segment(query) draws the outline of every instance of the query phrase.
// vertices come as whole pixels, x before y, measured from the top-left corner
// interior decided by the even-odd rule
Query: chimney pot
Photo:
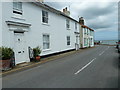
[[[69,16],[70,16],[70,11],[67,10],[67,7],[63,9],[63,13]]]
[[[82,16],[80,19],[79,17],[79,22],[80,24],[84,25],[84,20]]]
[[[65,8],[66,10],[67,12],[67,7]]]

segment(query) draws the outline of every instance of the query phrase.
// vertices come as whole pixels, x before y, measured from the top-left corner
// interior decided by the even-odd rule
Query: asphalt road
[[[87,49],[85,49],[80,52],[70,55],[63,57],[57,60],[51,61],[47,63],[39,65],[39,66],[26,70],[9,75],[6,76],[2,78],[3,84],[3,88],[118,88],[118,71],[120,68],[118,68],[118,54],[116,48],[113,46],[96,46],[95,48]]]

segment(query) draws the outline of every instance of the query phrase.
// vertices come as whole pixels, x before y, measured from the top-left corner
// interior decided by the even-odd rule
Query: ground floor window
[[[49,49],[50,47],[50,35],[46,34],[44,34],[43,37],[43,49]]]
[[[67,45],[70,45],[70,36],[67,36]]]
[[[88,41],[85,37],[84,39],[84,45],[87,46],[87,41]]]
[[[90,39],[91,42],[90,42],[92,46],[92,41],[93,41],[91,37],[91,41]]]

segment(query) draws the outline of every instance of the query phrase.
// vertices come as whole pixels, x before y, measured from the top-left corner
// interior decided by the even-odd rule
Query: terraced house
[[[4,46],[9,47],[13,49],[15,53],[15,64],[21,63],[24,62],[30,62],[30,50],[28,49],[38,46],[40,46],[42,50],[41,56],[51,55],[52,54],[67,51],[73,50],[77,50],[83,46],[88,45],[88,41],[90,45],[93,46],[93,36],[89,36],[89,39],[85,40],[85,35],[83,36],[80,34],[84,32],[80,32],[83,27],[83,25],[80,25],[80,22],[70,17],[70,12],[66,9],[68,8],[63,9],[63,11],[59,11],[41,2],[2,2],[2,27],[0,33],[2,33],[2,46]],[[83,37],[85,41],[86,42],[82,42],[80,38],[81,37]],[[91,33],[92,29],[87,32]]]
[[[84,24],[84,20],[82,16],[79,20],[80,26],[80,42],[81,48],[93,47],[94,45],[94,30],[85,25]]]

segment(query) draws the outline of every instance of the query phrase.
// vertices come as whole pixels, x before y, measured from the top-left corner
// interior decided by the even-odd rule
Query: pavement
[[[51,59],[51,61],[47,63],[43,63],[39,64],[36,66],[25,70],[12,73],[5,76],[2,79],[3,88],[118,88],[119,84],[118,86],[118,69],[119,71],[118,64],[118,54],[116,49],[115,46],[96,46],[95,48],[85,49],[78,51],[74,51],[69,54],[64,55],[59,58],[55,57],[55,59]]]
[[[65,57],[65,56],[73,54],[78,52],[82,52],[84,50],[79,49],[79,50],[76,51],[76,50],[64,53],[58,54],[59,55],[50,56],[45,58],[41,58],[41,61],[37,62],[24,62],[16,65],[15,67],[5,71],[0,72],[0,76],[5,76],[13,73],[18,72],[31,68],[39,65],[47,62],[55,60],[59,58]],[[86,48],[86,50],[89,49],[91,48]],[[93,47],[92,46],[92,48],[93,48]]]

